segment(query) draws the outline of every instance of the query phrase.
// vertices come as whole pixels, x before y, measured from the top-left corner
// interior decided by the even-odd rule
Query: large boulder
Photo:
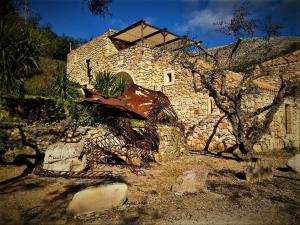
[[[100,212],[122,205],[126,201],[127,197],[127,185],[123,183],[112,183],[114,184],[109,184],[96,187],[87,188],[75,194],[72,200],[69,204],[67,208],[67,213],[75,216],[93,212]]]
[[[300,173],[300,154],[296,154],[296,155],[289,159],[287,163],[287,166],[293,170],[294,171],[298,173]]]
[[[244,175],[247,181],[255,181],[266,180],[270,180],[273,178],[272,165],[268,162],[264,160],[258,160],[254,162],[248,162],[245,167],[244,171]]]
[[[172,187],[172,191],[177,195],[183,195],[189,193],[196,193],[202,191],[206,191],[206,182],[208,174],[208,172],[206,171],[198,171],[196,172],[191,170],[189,171],[184,171],[182,175],[178,176],[175,183]]]
[[[57,171],[80,171],[86,168],[86,155],[83,154],[83,151],[84,141],[81,141],[77,143],[68,143],[58,142],[49,146],[46,151],[44,161],[43,168],[48,170]]]

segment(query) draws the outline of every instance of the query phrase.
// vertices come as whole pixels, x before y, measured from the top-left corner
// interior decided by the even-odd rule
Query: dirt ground
[[[289,224],[300,224],[300,175],[284,169],[288,158],[292,155],[282,154],[262,157],[272,163],[274,175],[273,181],[263,181],[251,183],[239,178],[236,174],[244,169],[245,163],[196,154],[189,154],[178,158],[157,164],[153,164],[150,168],[144,170],[146,176],[138,176],[126,169],[122,169],[120,175],[114,179],[95,180],[81,179],[48,178],[31,175],[0,186],[1,195],[0,200],[0,223],[4,225],[15,224],[39,224],[60,225],[91,224],[165,224],[186,225],[215,224],[219,225],[232,224],[240,225],[249,224],[276,224],[280,225]],[[66,214],[66,208],[75,193],[88,186],[112,182],[121,181],[129,183],[128,200],[122,207],[100,213],[95,213],[75,218]],[[205,170],[209,172],[207,180],[207,191],[181,196],[176,195],[170,190],[177,176],[188,170]],[[24,167],[0,167],[0,181],[19,175]]]

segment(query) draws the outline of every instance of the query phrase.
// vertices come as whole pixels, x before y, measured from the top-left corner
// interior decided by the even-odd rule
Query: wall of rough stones
[[[180,131],[179,127],[173,126],[163,125],[159,125],[157,131],[159,138],[160,141],[159,146],[159,151],[158,151],[161,156],[166,155],[174,155],[178,156],[182,153],[186,151],[186,142],[185,144],[184,134]]]
[[[98,71],[108,70],[117,73],[123,71],[127,72],[133,79],[135,83],[147,88],[161,91],[167,95],[180,119],[186,127],[187,144],[194,149],[203,149],[204,145],[216,122],[220,118],[221,114],[219,110],[215,105],[213,101],[208,95],[206,89],[196,93],[193,87],[193,75],[174,60],[172,53],[166,53],[161,57],[157,57],[160,53],[159,51],[143,44],[139,44],[119,51],[119,46],[114,44],[108,37],[111,33],[116,32],[111,30],[89,42],[77,49],[72,51],[68,55],[67,69],[71,79],[82,84],[88,84],[86,61],[89,58],[93,76]],[[293,133],[287,135],[285,131],[285,105],[283,105],[277,114],[276,119],[272,124],[270,134],[265,135],[260,144],[256,146],[256,151],[267,151],[271,149],[281,148],[284,144],[291,142],[296,147],[300,147],[299,134],[300,121],[299,114],[299,107],[296,106],[295,102],[290,100],[288,104],[292,106]],[[217,148],[221,150],[234,144],[234,139],[231,133],[230,123],[225,120],[222,121],[212,142],[211,148]],[[272,93],[268,91],[267,97],[255,96],[249,102],[254,107],[258,107],[270,101]],[[299,64],[292,70],[299,71]],[[172,78],[171,82],[169,82],[168,74],[171,74]]]

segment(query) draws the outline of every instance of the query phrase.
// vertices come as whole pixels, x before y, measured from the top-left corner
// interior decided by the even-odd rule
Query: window
[[[92,78],[91,70],[92,72],[91,64],[91,60],[90,59],[86,59],[87,73],[87,77],[88,75],[89,82],[91,82]]]
[[[174,84],[174,71],[169,71],[165,73],[164,76],[164,85],[169,85]]]
[[[172,81],[172,73],[167,73],[168,78],[168,82],[171,83]]]
[[[290,105],[288,104],[286,104],[285,107],[285,122],[286,134],[291,134],[292,132],[292,109]]]
[[[207,106],[207,114],[210,115],[213,113],[213,104],[214,104],[212,99],[208,99]]]

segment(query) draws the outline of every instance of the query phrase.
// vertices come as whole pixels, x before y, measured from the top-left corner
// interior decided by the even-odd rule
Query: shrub
[[[127,83],[125,79],[121,77],[119,77],[112,73],[108,71],[104,71],[102,72],[97,72],[96,75],[95,80],[93,83],[94,86],[96,90],[100,92],[103,95],[109,97],[115,97],[123,94],[126,88]]]
[[[22,100],[24,97],[24,79],[33,75],[37,71],[38,67],[40,49],[42,44],[40,38],[34,35],[33,30],[29,27],[25,25],[20,21],[17,21],[11,18],[6,20],[0,20],[0,47],[1,51],[0,64],[0,87],[3,93],[18,93]]]
[[[51,93],[49,87],[49,82],[51,85],[52,81],[51,77],[50,77],[43,75],[39,75],[28,79],[25,82],[25,94],[39,96],[50,96]]]
[[[4,154],[7,150],[7,144],[8,134],[6,129],[4,129],[0,128],[0,163],[2,162],[2,158]]]
[[[53,83],[52,88],[52,95],[59,98],[63,100],[67,100],[69,98],[75,98],[79,96],[79,94],[77,90],[77,88],[82,87],[78,83],[70,81],[69,76],[70,75],[66,72],[66,68],[65,65],[59,63],[56,72],[56,76]]]

